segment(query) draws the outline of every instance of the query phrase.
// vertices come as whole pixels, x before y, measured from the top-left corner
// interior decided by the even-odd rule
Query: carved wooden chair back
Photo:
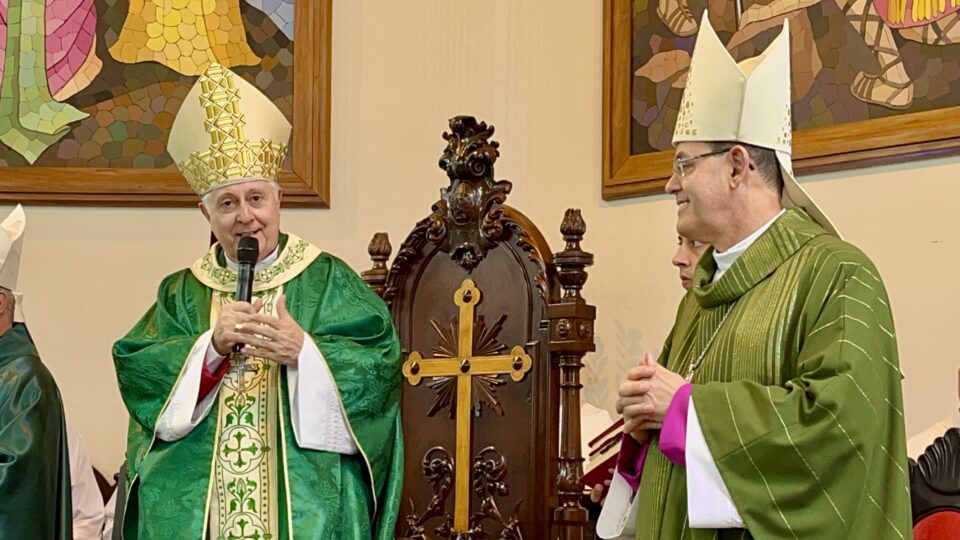
[[[390,305],[405,358],[403,404],[405,455],[404,495],[397,527],[398,538],[581,538],[587,513],[580,507],[579,371],[583,354],[593,349],[594,309],[579,296],[593,257],[578,247],[586,228],[578,210],[568,210],[561,228],[568,245],[554,256],[538,228],[516,209],[504,204],[513,184],[494,178],[494,164],[499,154],[498,143],[489,139],[495,129],[471,117],[454,117],[443,138],[448,142],[439,163],[450,181],[428,215],[405,237],[388,271],[391,247],[385,233],[377,233],[368,249],[375,265],[363,277]]]

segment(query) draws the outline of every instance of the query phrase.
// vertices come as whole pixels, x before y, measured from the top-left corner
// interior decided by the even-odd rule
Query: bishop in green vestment
[[[400,350],[387,307],[345,263],[295,235],[280,232],[280,190],[275,181],[285,154],[289,125],[258,90],[220,65],[213,65],[189,93],[173,127],[169,151],[202,201],[200,207],[218,240],[201,259],[162,280],[155,303],[129,333],[114,345],[113,354],[120,390],[130,415],[127,458],[129,474],[123,534],[129,539],[392,539],[402,482],[402,443],[400,417]],[[252,302],[236,301],[238,244],[242,237],[258,239]]]
[[[18,206],[0,225],[0,502],[0,539],[67,540],[72,538],[71,478],[64,416],[60,394],[53,377],[42,363],[26,326],[22,321],[21,305],[15,298],[25,217],[22,207]]]
[[[793,178],[790,156],[789,30],[785,29],[761,56],[735,64],[704,17],[677,123],[674,173],[666,188],[678,201],[678,233],[712,245],[699,263],[692,290],[684,298],[657,363],[648,357],[629,371],[620,388],[619,410],[624,414],[627,450],[621,453],[620,475],[638,489],[634,503],[637,539],[900,539],[912,537],[900,372],[891,308],[879,271],[862,251],[840,239],[836,229]]]

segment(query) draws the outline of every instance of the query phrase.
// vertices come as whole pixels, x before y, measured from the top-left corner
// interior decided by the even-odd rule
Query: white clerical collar
[[[259,272],[277,260],[280,247],[278,242],[277,246],[273,251],[273,252],[255,266],[254,271]],[[238,270],[238,263],[233,261],[224,253],[227,266],[227,268],[235,272]]]
[[[713,256],[717,265],[717,269],[713,277],[713,282],[719,280],[722,276],[749,247],[787,210],[782,209],[779,213],[750,235],[742,240],[732,247],[722,253],[714,251]]]

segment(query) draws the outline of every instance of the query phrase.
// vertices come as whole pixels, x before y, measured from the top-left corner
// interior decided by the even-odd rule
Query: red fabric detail
[[[954,510],[941,510],[923,518],[913,527],[914,537],[915,540],[940,540],[960,538],[960,511]]]
[[[205,364],[202,370],[199,392],[197,402],[198,404],[216,387],[225,375],[229,367],[230,363],[224,358],[214,372],[210,372]]]

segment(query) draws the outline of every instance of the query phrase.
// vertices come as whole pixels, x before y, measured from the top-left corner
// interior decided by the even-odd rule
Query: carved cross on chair
[[[481,293],[472,280],[466,278],[454,295],[454,302],[459,307],[458,338],[458,349],[454,358],[423,358],[419,352],[413,351],[403,365],[403,374],[411,385],[418,385],[424,377],[456,377],[456,431],[454,525],[453,535],[470,533],[471,525],[469,521],[471,477],[471,414],[474,377],[508,374],[518,383],[532,367],[532,359],[521,346],[514,346],[508,355],[486,356],[474,356],[474,309],[481,299]]]

